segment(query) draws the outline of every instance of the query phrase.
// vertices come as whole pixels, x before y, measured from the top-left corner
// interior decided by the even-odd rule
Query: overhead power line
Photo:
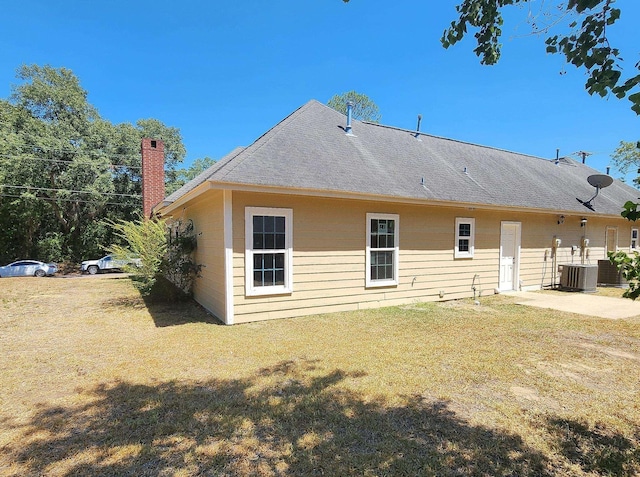
[[[140,157],[140,153],[129,154],[109,153],[104,152],[100,151],[91,151],[74,149],[54,148],[50,148],[34,146],[22,145],[24,146],[18,146],[21,150],[30,153],[51,153],[74,154],[82,154],[98,156],[103,157],[124,157],[128,158],[135,157]]]
[[[107,192],[91,191],[83,191],[66,189],[58,188],[49,188],[30,186],[20,186],[4,184],[0,184],[0,187],[4,187],[22,189],[38,191],[53,191],[62,192],[77,193],[88,194],[97,193],[101,195],[115,196],[137,198],[142,198],[142,195],[131,194],[111,193]]]
[[[57,159],[53,159],[30,156],[21,156],[5,154],[0,154],[0,158],[1,157],[12,159],[25,160],[33,160],[47,162],[78,165],[96,165],[95,163],[87,161],[78,161],[74,162]],[[143,167],[139,166],[131,166],[123,164],[114,164],[110,163],[108,164],[104,164],[105,166],[113,168],[124,168],[140,170]]]
[[[53,198],[38,196],[32,197],[39,200],[52,201],[57,201],[78,202],[90,204],[101,205],[108,205],[131,206],[136,206],[140,204],[138,204],[123,202],[100,202],[88,200],[76,199],[65,199]],[[19,198],[26,199],[23,195],[12,194],[8,194],[0,193],[0,197],[6,197]]]

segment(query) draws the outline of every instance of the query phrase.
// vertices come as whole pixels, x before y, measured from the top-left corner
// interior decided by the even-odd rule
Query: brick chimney
[[[152,208],[161,202],[165,196],[164,167],[164,143],[160,140],[156,140],[148,138],[143,138],[141,146],[142,162],[142,182],[143,218],[151,218]]]

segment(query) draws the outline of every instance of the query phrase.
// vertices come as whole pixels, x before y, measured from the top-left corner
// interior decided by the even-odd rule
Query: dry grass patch
[[[597,287],[596,295],[613,297],[617,298],[621,298],[623,294],[626,290],[625,288],[615,287]]]
[[[0,285],[0,475],[40,475],[249,475],[272,476],[323,475],[509,475],[530,476],[637,475],[640,471],[640,319],[604,320],[514,305],[510,297],[494,296],[477,306],[470,301],[420,305],[247,324],[231,327],[219,325],[193,303],[173,306],[144,303],[126,278],[89,277],[66,279],[4,279]]]

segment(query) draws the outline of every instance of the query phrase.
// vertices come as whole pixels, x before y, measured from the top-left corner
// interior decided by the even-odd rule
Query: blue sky
[[[9,97],[11,84],[16,83],[15,70],[22,64],[48,64],[73,70],[102,116],[113,122],[133,122],[142,118],[156,118],[180,129],[188,152],[185,166],[198,157],[220,158],[239,145],[248,145],[310,98],[325,102],[333,95],[351,90],[366,94],[380,106],[382,123],[413,130],[418,113],[423,116],[421,129],[426,133],[549,158],[555,157],[557,147],[563,157],[582,150],[592,153],[587,163],[603,172],[620,140],[640,140],[640,118],[631,111],[627,99],[591,97],[584,90],[585,76],[559,56],[545,54],[544,38],[530,35],[526,8],[511,8],[504,26],[503,57],[497,66],[480,66],[471,37],[447,51],[438,42],[443,30],[456,17],[455,6],[459,1],[381,0],[322,0],[222,1],[114,0],[105,2],[25,0],[3,4],[3,31],[0,37],[0,97]],[[635,23],[640,16],[640,1],[618,0],[623,17],[610,32],[611,41],[622,50],[629,71],[640,58],[640,40]]]

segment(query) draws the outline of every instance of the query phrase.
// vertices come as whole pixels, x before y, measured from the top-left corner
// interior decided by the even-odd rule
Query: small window
[[[631,228],[631,239],[630,246],[631,250],[637,250],[638,248],[638,230],[637,228],[633,228],[632,230]]]
[[[398,276],[399,266],[398,262],[399,244],[399,216],[395,214],[366,214],[367,226],[366,271],[366,287],[391,286],[398,284]]]
[[[455,224],[456,228],[455,237],[454,254],[454,258],[473,258],[474,254],[475,218],[456,218]]]
[[[287,209],[248,207],[245,212],[245,288],[246,295],[251,296],[288,293],[292,293],[292,209]]]

